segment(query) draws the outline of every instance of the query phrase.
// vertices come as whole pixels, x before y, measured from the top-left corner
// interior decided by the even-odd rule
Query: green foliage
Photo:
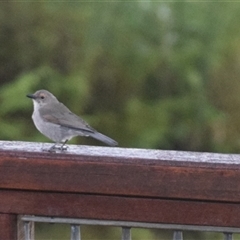
[[[239,142],[240,128],[238,112],[239,106],[239,62],[238,53],[240,49],[238,40],[240,32],[237,24],[239,4],[216,3],[152,2],[126,2],[122,1],[109,3],[103,2],[90,3],[64,2],[55,3],[41,2],[12,3],[8,2],[1,3],[0,25],[2,34],[0,36],[0,61],[1,107],[0,111],[1,125],[1,139],[49,141],[37,132],[30,118],[32,109],[31,102],[24,96],[39,89],[47,89],[52,92],[74,112],[80,115],[94,127],[119,141],[120,146],[133,147],[226,152],[239,151]],[[97,144],[97,142],[78,138],[74,142]]]

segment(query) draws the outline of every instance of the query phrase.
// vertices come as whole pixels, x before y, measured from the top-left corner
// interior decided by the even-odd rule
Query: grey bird
[[[32,116],[33,121],[37,129],[44,135],[56,143],[48,151],[55,151],[56,149],[65,150],[64,146],[67,142],[67,141],[76,136],[80,136],[91,137],[105,143],[106,145],[115,146],[119,144],[116,141],[98,132],[93,128],[89,125],[82,119],[70,111],[63,103],[59,102],[53,94],[46,90],[39,90],[32,94],[26,95],[33,100],[34,110]],[[57,147],[59,143],[62,146]]]

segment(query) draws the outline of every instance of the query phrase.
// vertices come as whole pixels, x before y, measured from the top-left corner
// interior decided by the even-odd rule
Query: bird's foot
[[[43,149],[41,150],[46,151],[52,153],[56,153],[58,151],[62,152],[67,151],[68,147],[69,146],[67,146],[63,144],[62,144],[59,146],[58,144],[54,144],[53,146],[48,149]]]
[[[61,151],[67,151],[68,148],[69,147],[63,144],[60,148]]]

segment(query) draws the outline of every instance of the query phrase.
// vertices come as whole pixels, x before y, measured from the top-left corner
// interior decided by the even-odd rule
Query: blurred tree
[[[108,3],[102,2],[94,3],[60,2],[62,3],[32,2],[21,3],[3,2],[0,6],[1,29],[0,42],[2,47],[0,53],[0,78],[2,107],[0,111],[1,125],[1,135],[3,139],[48,140],[36,131],[31,121],[31,103],[25,98],[25,94],[43,88],[50,90],[73,111],[80,114],[96,128],[118,140],[121,146],[204,151],[238,151],[239,140],[237,128],[239,129],[237,109],[239,102],[237,95],[238,81],[228,81],[227,76],[234,72],[232,78],[237,79],[238,54],[239,48],[238,43],[239,31],[236,24],[238,17],[239,5],[223,3],[196,3],[174,2],[168,3],[114,2]],[[84,140],[79,138],[73,141],[96,144],[94,140]]]

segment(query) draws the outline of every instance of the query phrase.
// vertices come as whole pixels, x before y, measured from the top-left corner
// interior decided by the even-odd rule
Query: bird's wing
[[[45,121],[53,123],[59,125],[63,127],[67,127],[73,129],[92,133],[96,131],[91,127],[82,119],[73,113],[65,106],[61,103],[56,103],[58,104],[53,104],[52,103],[50,107],[44,105],[44,108],[40,108],[39,111],[40,111],[40,115],[43,119]]]

